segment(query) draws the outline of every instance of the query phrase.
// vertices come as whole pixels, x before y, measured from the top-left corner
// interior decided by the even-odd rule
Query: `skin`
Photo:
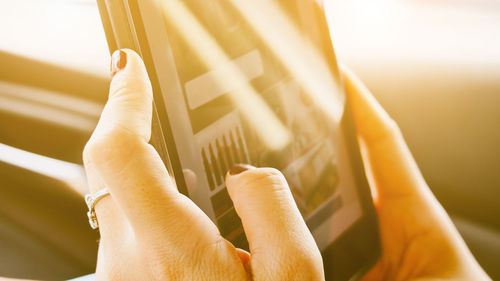
[[[362,280],[490,280],[473,257],[447,214],[429,189],[414,160],[397,125],[389,116],[359,79],[351,72],[344,68],[344,80],[347,96],[350,101],[366,173],[374,195],[374,202],[378,214],[382,247],[382,257],[375,267],[365,276]]]
[[[324,280],[321,255],[297,208],[285,179],[279,171],[269,168],[252,168],[237,175],[227,175],[226,182],[228,192],[242,221],[250,246],[251,254],[237,249],[221,236],[216,226],[190,199],[179,193],[156,151],[148,142],[151,132],[152,91],[146,71],[142,61],[137,54],[126,49],[127,65],[115,74],[110,86],[110,97],[97,127],[84,151],[84,161],[90,185],[93,192],[107,186],[112,194],[98,204],[96,210],[100,223],[101,240],[96,275],[97,280],[302,280]]]
[[[111,83],[109,99],[96,129],[84,150],[84,161],[91,193],[108,186],[111,194],[97,204],[96,210],[100,226],[101,242],[99,246],[96,280],[324,280],[322,257],[297,208],[285,179],[277,169],[251,167],[238,175],[227,175],[226,183],[229,194],[242,221],[250,246],[250,253],[237,249],[222,237],[214,224],[190,199],[180,194],[154,148],[148,144],[151,132],[152,90],[143,62],[134,51],[125,50],[127,65],[121,70],[116,69],[117,61],[112,63],[114,76]],[[382,259],[362,280],[490,280],[474,259],[446,213],[431,193],[405,143],[397,126],[358,79],[350,71],[344,71],[346,93],[351,105],[364,162],[379,218],[382,244]]]

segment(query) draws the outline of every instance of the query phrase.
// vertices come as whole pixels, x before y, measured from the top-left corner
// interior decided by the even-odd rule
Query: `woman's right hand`
[[[356,76],[346,69],[344,76],[347,96],[350,101],[366,172],[371,187],[374,192],[376,209],[378,213],[382,246],[382,257],[376,266],[363,278],[366,280],[490,280],[473,257],[447,214],[435,198],[422,176],[396,124],[377,102],[370,92]]]
[[[222,237],[214,223],[188,198],[179,193],[157,152],[148,142],[151,134],[152,102],[152,90],[143,62],[137,54],[130,50],[121,50],[113,55],[112,72],[114,76],[111,83],[109,98],[98,125],[84,151],[84,161],[91,193],[107,187],[111,194],[99,201],[95,208],[99,222],[101,238],[99,247],[96,280],[316,280],[324,280],[321,255],[294,201],[289,188],[282,174],[275,169],[244,166],[234,166],[226,176],[226,185],[236,211],[241,220],[250,245],[250,253],[236,248]]]

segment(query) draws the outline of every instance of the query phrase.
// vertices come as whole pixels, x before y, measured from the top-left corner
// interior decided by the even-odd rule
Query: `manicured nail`
[[[111,64],[110,68],[111,76],[114,77],[116,73],[125,68],[125,67],[127,63],[127,53],[122,50],[116,50],[113,54],[111,60]]]
[[[255,168],[255,167],[250,165],[244,164],[236,164],[229,169],[229,174],[232,175],[236,175],[241,173],[247,170]]]

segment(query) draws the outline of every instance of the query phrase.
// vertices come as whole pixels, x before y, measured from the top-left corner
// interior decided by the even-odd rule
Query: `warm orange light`
[[[229,66],[220,72],[214,72],[214,78],[221,84],[229,84],[231,89],[240,89],[232,92],[230,96],[232,100],[248,122],[254,127],[258,135],[265,145],[272,149],[280,149],[286,146],[290,140],[290,134],[270,108],[255,90],[248,84],[248,80],[239,68],[234,64],[226,64],[231,60],[225,53],[216,41],[189,10],[179,1],[159,1],[164,13],[166,19],[179,30],[183,38],[196,53],[201,61],[211,69],[216,69],[223,64]]]

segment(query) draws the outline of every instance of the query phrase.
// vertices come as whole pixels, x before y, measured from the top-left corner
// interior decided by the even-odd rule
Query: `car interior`
[[[429,186],[448,213],[479,263],[493,280],[500,279],[500,145],[500,1],[496,0],[399,0],[326,0],[330,6],[328,17],[334,44],[339,62],[355,71],[399,126]],[[16,1],[0,0],[0,141],[0,276],[47,280],[65,280],[95,272],[99,234],[89,227],[84,198],[87,189],[81,153],[96,124],[108,95],[110,57],[96,2],[92,0],[20,0]]]

